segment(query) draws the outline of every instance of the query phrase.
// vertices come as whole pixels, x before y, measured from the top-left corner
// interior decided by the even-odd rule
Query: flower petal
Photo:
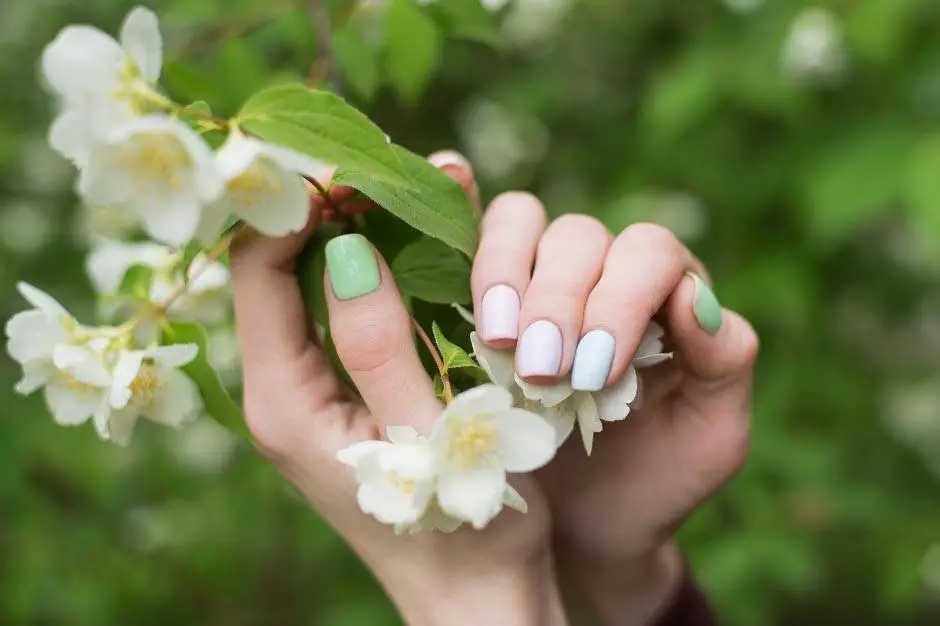
[[[443,416],[464,418],[501,412],[510,408],[513,403],[512,395],[509,391],[494,384],[484,384],[458,394],[445,410]],[[438,424],[446,420],[439,418]]]
[[[252,165],[262,152],[261,142],[245,136],[239,132],[232,132],[215,155],[216,168],[222,178],[226,182],[231,181],[243,173]]]
[[[592,393],[600,418],[605,421],[617,421],[625,419],[629,415],[631,403],[636,399],[638,391],[638,377],[636,369],[630,366],[620,380],[598,392]]]
[[[127,406],[133,394],[130,386],[138,375],[142,364],[143,353],[139,351],[126,351],[121,354],[112,372],[112,385],[109,394],[109,404],[116,409],[122,409]]]
[[[85,346],[59,345],[53,351],[53,362],[57,368],[65,372],[74,380],[87,385],[104,388],[111,386],[111,375],[101,361],[101,357],[90,348]]]
[[[87,118],[80,110],[71,109],[65,111],[56,117],[49,130],[48,137],[48,142],[51,148],[79,167],[83,167],[87,162],[92,145],[93,137],[89,127]]]
[[[573,391],[568,380],[563,380],[553,385],[545,386],[534,385],[525,381],[516,374],[515,379],[516,384],[522,389],[523,393],[527,399],[537,401],[546,407],[552,407],[558,405],[572,395]]]
[[[35,309],[19,312],[10,318],[5,326],[5,333],[9,339],[7,343],[7,351],[14,360],[21,364],[37,359],[46,359],[50,357],[56,345],[68,339],[67,333],[61,325],[51,321],[45,312]]]
[[[224,198],[204,207],[195,234],[195,238],[204,244],[209,245],[216,241],[221,235],[231,214],[229,203]]]
[[[250,195],[242,195],[232,200],[231,207],[234,213],[264,234],[274,237],[284,236],[302,230],[307,223],[310,211],[310,200],[302,179],[293,173],[279,169],[271,162],[260,159],[256,167],[263,167],[265,182],[270,187]]]
[[[262,142],[260,148],[262,153],[284,170],[294,175],[299,179],[301,174],[315,178],[320,177],[329,166],[324,163],[316,160],[306,155],[272,143]]]
[[[120,37],[122,47],[138,66],[143,76],[151,83],[156,82],[161,73],[163,52],[163,43],[157,17],[152,11],[138,6],[128,14],[122,26]]]
[[[554,428],[540,416],[534,413],[520,409],[510,409],[493,415],[493,419],[499,428],[499,447],[502,467],[508,472],[529,472],[543,466],[552,459],[556,451],[556,433]]]
[[[152,403],[139,409],[142,415],[154,421],[164,425],[175,427],[192,418],[196,417],[203,409],[203,403],[197,386],[191,379],[179,370],[159,365],[155,365],[155,374],[160,382],[164,385],[155,395]]]
[[[673,353],[664,353],[659,352],[653,353],[644,356],[640,356],[633,359],[632,364],[635,368],[651,367],[671,359],[673,357]]]
[[[511,485],[507,483],[503,496],[503,504],[506,506],[524,514],[528,512],[528,504],[518,491]]]
[[[337,460],[346,465],[356,468],[364,457],[374,453],[390,445],[388,442],[373,440],[368,440],[353,444],[339,451],[336,456]]]
[[[54,366],[48,361],[44,359],[42,360],[28,361],[22,364],[23,373],[21,379],[14,385],[14,391],[20,395],[29,395],[47,384],[54,376],[56,372]]]
[[[541,407],[536,410],[542,418],[552,426],[555,431],[555,443],[557,449],[565,442],[572,432],[577,419],[576,413],[570,402],[566,402],[552,407]]]
[[[54,419],[58,424],[67,426],[78,425],[87,421],[104,401],[104,393],[93,393],[85,391],[75,391],[59,381],[53,381],[44,388],[44,397],[46,404]]]
[[[396,444],[406,444],[413,443],[418,439],[419,435],[416,429],[410,426],[396,425],[391,425],[386,427],[387,438],[392,442]]]
[[[186,194],[177,194],[173,196],[161,197],[137,197],[131,205],[135,213],[139,215],[144,223],[144,227],[148,234],[157,240],[172,246],[182,247],[192,239],[200,220],[201,206],[197,198]]]
[[[493,383],[505,389],[509,389],[514,384],[514,356],[512,350],[498,350],[488,347],[478,336],[476,332],[470,332],[470,339],[474,355],[482,368],[486,371]]]
[[[63,28],[43,52],[41,62],[43,74],[48,83],[71,104],[86,104],[90,95],[99,94],[106,97],[118,83],[124,64],[125,55],[117,41],[99,29],[85,25],[73,25]]]
[[[24,298],[34,307],[53,317],[65,316],[71,319],[72,317],[60,303],[44,292],[30,284],[22,281],[17,283],[17,289]]]
[[[199,352],[199,346],[196,344],[171,344],[147,349],[143,351],[143,355],[147,358],[153,359],[157,363],[168,368],[173,368],[182,366],[190,363],[196,358]]]
[[[439,505],[445,514],[469,522],[477,529],[481,529],[498,514],[502,507],[502,501],[506,483],[505,472],[497,467],[464,471],[447,471],[438,478],[437,496]]]
[[[602,431],[603,427],[594,399],[590,393],[585,392],[576,394],[575,401],[579,428],[586,454],[590,456],[592,451],[594,434]]]
[[[127,446],[131,439],[135,427],[139,417],[138,413],[132,409],[126,409],[121,411],[112,411],[108,417],[108,424],[107,439],[121,446]],[[96,427],[99,424],[96,418]]]

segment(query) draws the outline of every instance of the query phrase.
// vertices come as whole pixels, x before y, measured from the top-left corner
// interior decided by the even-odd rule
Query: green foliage
[[[438,324],[435,321],[432,326],[433,339],[440,353],[442,360],[444,372],[446,373],[453,369],[468,368],[475,368],[480,369],[474,360],[459,346],[448,340],[443,334]]]
[[[152,284],[154,275],[154,269],[148,266],[135,264],[128,268],[123,277],[114,295],[130,297],[131,298],[145,300],[149,299]]]
[[[391,268],[400,289],[403,293],[428,302],[443,304],[457,303],[465,304],[471,301],[470,282],[470,264],[467,258],[443,242],[425,237],[406,246],[393,261]]]
[[[475,252],[478,239],[478,217],[474,212],[465,193],[458,183],[422,158],[396,145],[394,149],[407,174],[407,181],[404,185],[388,184],[361,170],[339,168],[334,177],[334,181],[356,188],[388,211],[422,233],[442,241],[471,257]]]
[[[425,88],[440,64],[442,38],[438,27],[410,0],[391,0],[386,19],[386,36],[385,63],[390,81],[401,99],[407,104],[414,104],[422,94]]]
[[[208,343],[205,330],[197,324],[173,322],[164,326],[162,343],[169,345],[182,343],[198,345],[199,353],[194,360],[181,368],[197,385],[205,405],[206,413],[227,429],[246,439],[250,438],[241,407],[232,399],[218,375],[208,361]]]
[[[407,184],[408,173],[402,165],[384,133],[364,115],[332,93],[310,89],[293,84],[271,87],[251,97],[242,109],[237,118],[240,125],[250,132],[266,140],[300,151],[326,163],[351,168],[376,181],[393,185]]]

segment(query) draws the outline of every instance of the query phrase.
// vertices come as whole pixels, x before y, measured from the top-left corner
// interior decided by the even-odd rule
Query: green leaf
[[[495,46],[499,44],[500,38],[498,21],[493,13],[483,6],[480,0],[439,0],[428,7],[428,10],[435,14],[447,34],[454,37],[483,43]]]
[[[417,102],[440,65],[441,59],[442,37],[437,25],[418,8],[411,0],[392,0],[386,18],[386,42],[385,59],[387,73],[393,86],[404,103],[412,105]]]
[[[450,341],[443,335],[437,322],[432,322],[432,332],[435,343],[441,355],[445,372],[452,369],[469,368],[479,368],[476,362],[459,346]]]
[[[471,257],[475,252],[478,241],[478,216],[473,210],[464,190],[458,183],[422,158],[396,145],[394,149],[407,173],[407,186],[390,185],[354,168],[339,168],[334,177],[334,181],[356,188],[390,212],[424,234],[442,241]]]
[[[199,353],[194,360],[180,369],[196,383],[205,406],[206,413],[224,427],[243,438],[251,440],[245,421],[243,411],[237,402],[229,395],[218,374],[210,364],[207,357],[207,338],[205,330],[197,324],[174,321],[163,328],[163,343],[168,345],[186,343],[198,345]]]
[[[402,292],[424,301],[445,304],[457,303],[464,304],[472,300],[470,286],[470,263],[460,252],[438,240],[424,237],[405,247],[393,261],[391,268],[397,283]]]
[[[352,168],[364,175],[387,184],[398,185],[408,184],[408,175],[384,133],[364,115],[336,95],[326,91],[309,89],[297,83],[271,87],[254,95],[245,105],[236,119],[243,128],[263,139],[298,151],[335,166]]]
[[[380,76],[378,64],[373,51],[355,24],[349,23],[333,34],[333,47],[336,60],[341,71],[345,82],[353,91],[365,100],[371,100],[378,89]]]
[[[124,296],[140,299],[149,299],[154,275],[154,271],[152,267],[136,264],[129,267],[125,273],[115,295]]]
[[[211,118],[212,114],[209,104],[203,100],[198,100],[184,107],[180,111],[180,117],[184,119],[202,119]]]

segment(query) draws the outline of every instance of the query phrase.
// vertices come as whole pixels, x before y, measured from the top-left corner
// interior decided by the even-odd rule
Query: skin
[[[441,406],[416,354],[408,317],[385,262],[380,259],[382,281],[379,290],[354,300],[338,301],[327,286],[333,337],[339,356],[362,394],[362,403],[348,397],[316,343],[293,272],[294,261],[327,206],[315,199],[310,224],[302,233],[277,240],[250,233],[237,238],[232,247],[236,318],[243,353],[245,416],[260,449],[344,537],[376,575],[409,624],[485,623],[512,615],[514,624],[565,624],[555,572],[559,570],[602,625],[646,624],[668,603],[682,571],[671,537],[682,520],[735,473],[745,457],[750,411],[750,380],[758,342],[748,323],[735,314],[722,310],[722,329],[712,337],[699,328],[692,313],[693,286],[686,270],[705,275],[699,264],[669,232],[652,225],[635,225],[615,237],[588,216],[565,216],[549,226],[540,202],[529,194],[515,193],[497,197],[484,214],[482,239],[471,277],[476,304],[492,284],[511,284],[521,296],[520,334],[533,319],[552,319],[562,328],[565,345],[561,377],[569,372],[578,336],[595,327],[613,332],[618,344],[609,383],[622,375],[652,313],[661,309],[678,357],[645,373],[645,407],[624,423],[608,424],[596,440],[593,456],[587,460],[575,433],[547,468],[513,482],[530,504],[528,515],[505,512],[484,530],[399,537],[358,510],[352,473],[334,460],[337,451],[357,441],[379,438],[386,424],[410,424],[427,433]],[[461,184],[478,209],[479,197],[469,164],[455,153],[438,153],[429,159]],[[351,190],[335,187],[333,197],[343,199]],[[514,342],[502,340],[494,347],[507,348]]]

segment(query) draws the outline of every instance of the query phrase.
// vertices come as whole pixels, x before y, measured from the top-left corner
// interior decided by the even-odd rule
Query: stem
[[[186,293],[189,287],[208,267],[211,263],[219,258],[229,247],[233,239],[241,230],[245,228],[245,224],[240,224],[226,235],[210,250],[201,266],[190,276],[185,276],[182,284],[168,296],[166,300],[156,306],[157,311],[164,314],[176,300]]]
[[[318,59],[325,64],[327,81],[333,92],[340,96],[343,96],[342,83],[334,57],[332,42],[332,31],[330,14],[325,0],[307,0],[307,9],[311,27],[314,33]]]
[[[304,175],[304,179],[308,181],[313,186],[335,214],[343,219],[345,232],[356,232],[356,223],[353,216],[345,214],[342,210],[343,204],[337,202],[330,194],[329,190],[321,183],[313,177]]]
[[[445,370],[444,365],[439,355],[436,347],[430,338],[414,317],[411,318],[412,325],[415,331],[427,348],[433,359],[441,377],[443,388],[443,394],[446,402],[449,403],[453,401],[453,394],[449,378]]]

